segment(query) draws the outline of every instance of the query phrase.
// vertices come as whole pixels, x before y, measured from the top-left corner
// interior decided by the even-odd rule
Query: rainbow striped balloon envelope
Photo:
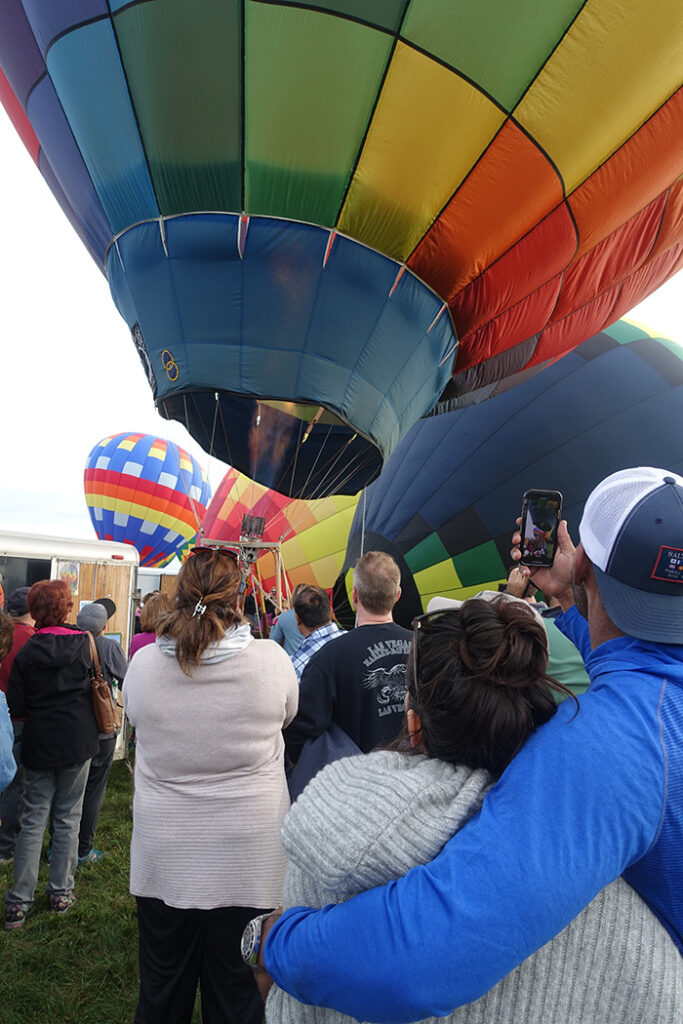
[[[131,544],[138,550],[142,566],[161,566],[171,559],[196,534],[212,492],[204,471],[195,459],[176,444],[151,435],[136,433],[121,433],[103,439],[90,451],[84,474],[85,495],[94,529],[99,539],[118,541]]]
[[[242,519],[245,514],[265,517],[264,541],[280,543],[285,571],[291,587],[299,583],[313,583],[326,589],[333,586],[343,563],[348,534],[357,504],[357,497],[339,495],[310,501],[290,499],[251,480],[234,469],[229,468],[208,508],[202,524],[204,536],[213,540],[238,541],[241,531]],[[275,581],[275,566],[273,557],[267,550],[257,559],[263,587],[269,591]]]
[[[449,3],[442,0],[75,0],[59,3],[7,0],[0,5],[0,95],[39,169],[109,281],[112,296],[132,335],[161,414],[182,421],[204,449],[270,487],[299,498],[356,492],[375,475],[409,428],[443,396],[463,402],[487,398],[505,381],[529,376],[610,325],[673,274],[683,263],[683,5],[680,0],[507,0]]]

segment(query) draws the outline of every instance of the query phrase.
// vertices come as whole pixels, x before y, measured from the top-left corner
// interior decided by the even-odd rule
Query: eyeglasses
[[[238,562],[238,556],[237,552],[226,547],[218,546],[205,545],[191,548],[187,557],[194,557],[206,552],[217,553],[228,557],[236,563]]]

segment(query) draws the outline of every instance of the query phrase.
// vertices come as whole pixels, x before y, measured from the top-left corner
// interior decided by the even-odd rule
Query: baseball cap
[[[107,621],[107,613],[104,607],[98,602],[94,602],[83,605],[77,616],[77,625],[79,629],[96,633],[100,633],[104,628]]]
[[[17,588],[11,592],[6,601],[5,611],[14,617],[20,617],[28,614],[27,597],[30,587],[25,586]]]
[[[105,609],[107,616],[107,620],[113,616],[116,611],[116,605],[114,601],[106,597],[96,599],[93,603],[100,605]]]
[[[587,499],[579,528],[581,543],[593,565],[598,589],[608,615],[620,630],[633,637],[662,643],[683,644],[683,477],[667,470],[650,467],[637,467],[614,473],[598,484]]]

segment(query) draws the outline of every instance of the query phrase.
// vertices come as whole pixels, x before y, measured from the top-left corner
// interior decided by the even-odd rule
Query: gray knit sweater
[[[423,757],[384,751],[340,760],[324,769],[307,787],[285,819],[281,835],[288,859],[284,890],[284,907],[304,905],[321,908],[403,875],[413,866],[430,861],[450,837],[479,808],[490,782],[486,773]],[[429,1020],[460,1024],[680,1024],[683,1020],[683,961],[668,934],[638,895],[620,878],[609,886],[558,936],[514,970],[483,997],[443,1018]],[[267,997],[267,1024],[345,1024],[352,1019],[336,1011],[304,1005],[275,986]]]

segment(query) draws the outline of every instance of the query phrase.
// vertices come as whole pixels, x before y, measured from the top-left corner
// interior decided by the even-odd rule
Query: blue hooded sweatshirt
[[[481,996],[518,964],[562,930],[606,884],[622,874],[646,900],[683,952],[683,711],[683,646],[660,645],[625,637],[608,641],[591,652],[586,622],[574,608],[555,621],[582,652],[592,682],[576,715],[573,701],[564,701],[553,718],[531,737],[486,798],[480,812],[449,841],[432,863],[414,868],[401,879],[319,912],[297,907],[286,912],[270,932],[264,949],[265,965],[280,986],[303,1002],[332,1007],[362,1020],[399,1024],[446,1013]]]

